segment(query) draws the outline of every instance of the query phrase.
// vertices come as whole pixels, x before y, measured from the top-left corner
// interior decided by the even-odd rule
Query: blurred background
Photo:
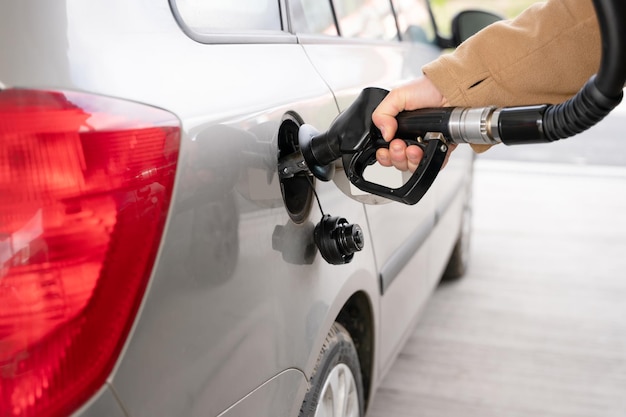
[[[513,18],[531,4],[539,1],[533,0],[443,0],[431,0],[431,4],[437,21],[437,24],[442,34],[450,35],[450,23],[454,15],[460,11],[464,10],[473,9],[484,10],[497,13],[507,18]]]

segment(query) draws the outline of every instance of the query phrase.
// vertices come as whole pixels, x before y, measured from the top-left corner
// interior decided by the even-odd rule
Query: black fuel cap
[[[326,214],[316,226],[314,232],[314,240],[323,258],[329,263],[335,265],[339,265],[348,263],[352,260],[354,253],[363,249],[364,245],[364,238],[362,228],[357,224],[350,224],[345,218],[337,217],[332,217]]]

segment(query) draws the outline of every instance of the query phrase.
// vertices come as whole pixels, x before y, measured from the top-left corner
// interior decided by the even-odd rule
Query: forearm
[[[600,35],[592,3],[588,0],[549,0],[545,3],[539,3],[532,6],[514,20],[501,22],[492,25],[466,41],[451,54],[445,55],[423,68],[424,73],[435,85],[447,100],[450,106],[479,106],[488,105],[505,106],[542,103],[559,103],[574,95],[580,88],[598,69],[600,60]]]

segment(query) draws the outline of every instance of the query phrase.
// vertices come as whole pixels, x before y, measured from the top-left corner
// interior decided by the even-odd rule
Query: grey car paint
[[[419,73],[419,67],[440,52],[433,47],[402,43],[307,39],[284,33],[281,41],[259,45],[253,35],[236,44],[203,44],[187,36],[177,24],[167,1],[113,0],[39,2],[26,0],[4,4],[0,24],[0,50],[11,57],[0,60],[0,81],[7,87],[53,88],[83,91],[128,99],[164,108],[179,116],[184,130],[174,198],[158,257],[137,321],[106,387],[76,415],[111,415],[148,416],[285,415],[297,413],[324,337],[347,300],[358,293],[369,299],[375,331],[373,389],[388,367],[441,273],[458,232],[464,198],[462,178],[469,173],[471,156],[458,150],[435,189],[415,208],[400,205],[366,206],[341,192],[333,182],[315,184],[324,212],[343,216],[362,227],[368,240],[351,265],[329,266],[318,254],[311,266],[287,263],[271,245],[275,227],[289,224],[275,170],[277,131],[289,113],[323,130],[364,86],[390,87]],[[321,213],[315,204],[304,224],[297,227],[293,240],[306,239]],[[381,271],[393,270],[393,280],[381,297]],[[413,242],[417,255],[400,260],[394,255]],[[415,234],[424,229],[417,244]]]
[[[121,407],[121,405],[115,396],[110,385],[107,384],[99,390],[91,399],[84,404],[82,406],[75,414],[84,417],[97,417],[101,416],[114,417],[126,417],[127,415]]]

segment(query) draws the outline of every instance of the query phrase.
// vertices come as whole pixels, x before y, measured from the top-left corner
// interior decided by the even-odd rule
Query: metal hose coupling
[[[449,141],[458,144],[464,143],[473,144],[477,144],[494,145],[502,142],[499,135],[498,122],[501,109],[491,106],[486,107],[468,108],[457,107],[452,109],[448,123],[449,135],[450,133]]]

